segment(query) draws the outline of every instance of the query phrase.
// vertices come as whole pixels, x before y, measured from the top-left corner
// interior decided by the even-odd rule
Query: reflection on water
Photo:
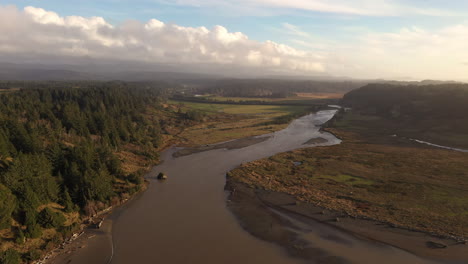
[[[164,182],[152,181],[148,190],[115,220],[113,232],[115,252],[112,263],[153,263],[157,261],[166,263],[302,263],[296,259],[290,259],[280,248],[252,237],[241,228],[231,213],[226,209],[224,189],[226,172],[242,163],[270,156],[282,152],[302,147],[304,143],[314,137],[321,137],[329,140],[319,145],[333,145],[341,142],[332,135],[320,132],[318,126],[329,120],[336,111],[330,110],[306,116],[293,121],[286,129],[272,134],[269,139],[258,144],[240,149],[228,150],[224,149],[209,151],[173,159],[171,150],[163,154],[164,163],[154,168],[152,176],[163,170],[170,178]]]
[[[149,177],[151,183],[146,193],[112,215],[113,227],[114,256],[110,262],[115,264],[124,263],[233,263],[253,264],[266,263],[272,264],[287,263],[304,263],[300,260],[289,258],[281,248],[253,237],[243,230],[225,205],[226,198],[224,190],[226,172],[243,163],[263,158],[282,152],[304,147],[310,139],[319,137],[327,140],[310,146],[322,146],[339,144],[340,140],[328,133],[320,132],[319,126],[332,118],[337,110],[328,110],[305,116],[294,121],[284,130],[271,134],[268,140],[245,148],[231,150],[221,149],[204,152],[178,158],[172,158],[173,149],[163,154],[164,163],[154,168]],[[342,236],[340,232],[317,223],[312,232],[306,232],[302,234],[317,246],[332,254],[348,259],[353,253],[354,248],[343,244],[328,242],[320,238],[324,233],[335,236]],[[365,254],[364,249],[368,245],[348,235],[345,240],[361,247],[358,254]],[[409,263],[402,261],[413,256],[392,248],[397,256],[394,263]],[[162,171],[168,175],[168,180],[163,182],[155,181],[153,176]],[[87,256],[89,260],[87,264],[93,263],[93,256]],[[353,262],[360,259],[350,258]]]

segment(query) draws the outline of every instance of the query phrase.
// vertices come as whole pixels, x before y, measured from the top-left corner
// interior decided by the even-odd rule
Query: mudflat
[[[230,193],[228,207],[236,216],[243,228],[256,237],[272,242],[286,248],[291,256],[313,261],[313,263],[381,263],[385,264],[398,263],[464,263],[468,258],[468,246],[450,239],[432,236],[426,233],[393,227],[387,224],[367,219],[353,217],[342,212],[334,211],[297,200],[289,194],[252,188],[247,185],[228,178],[226,188]],[[431,243],[438,245],[446,245],[446,248],[434,248]],[[394,251],[395,247],[402,251]]]
[[[466,213],[467,207],[468,188],[466,184],[468,157],[466,153],[416,143],[412,140],[385,133],[385,128],[371,119],[367,122],[352,122],[345,116],[331,122],[326,130],[344,140],[342,144],[329,147],[305,148],[283,153],[245,164],[228,173],[228,188],[232,193],[230,208],[248,231],[257,236],[284,246],[293,254],[298,254],[297,247],[309,250],[324,244],[316,235],[318,229],[312,227],[322,224],[335,227],[353,236],[395,247],[422,257],[422,263],[433,261],[445,263],[464,263],[468,262],[467,233],[468,219]],[[357,260],[354,255],[346,253],[349,248],[340,248],[336,243],[328,250],[354,263],[374,263],[396,259],[384,252],[372,249],[378,256],[359,254],[365,257]],[[291,249],[287,241],[294,241],[299,237],[308,240]],[[400,255],[401,259],[394,263],[416,263],[413,259]],[[290,220],[289,224],[274,221],[279,215]],[[271,223],[271,230],[255,224],[262,221]],[[282,227],[288,230],[279,232]]]
[[[263,136],[256,136],[233,140],[221,143],[201,146],[195,147],[191,147],[183,148],[173,153],[173,157],[178,157],[190,155],[196,153],[217,149],[238,149],[250,146],[256,144],[260,143],[268,139],[270,136],[267,135]]]

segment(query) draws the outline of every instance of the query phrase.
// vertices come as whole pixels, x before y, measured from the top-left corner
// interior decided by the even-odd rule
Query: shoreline
[[[308,203],[301,202],[288,194],[252,188],[243,183],[235,182],[227,176],[225,190],[230,192],[228,199],[227,206],[245,230],[254,236],[263,240],[274,243],[284,248],[292,256],[310,260],[330,262],[325,252],[319,252],[305,241],[301,241],[299,236],[290,231],[294,224],[281,218],[299,219],[301,225],[312,225],[317,224],[324,225],[362,239],[376,242],[400,249],[425,259],[445,263],[462,263],[468,259],[468,247],[465,242],[459,242],[453,239],[434,236],[420,231],[410,230],[369,219],[355,218],[340,212],[332,211],[325,208]],[[269,224],[256,224],[260,222]],[[283,217],[278,216],[278,211]]]
[[[171,155],[175,158],[186,156],[206,151],[209,151],[219,149],[227,149],[229,150],[234,149],[238,149],[246,147],[260,143],[267,140],[272,136],[267,136],[271,133],[267,134],[231,140],[224,142],[217,143],[208,145],[204,145],[195,147],[189,147],[178,150]]]
[[[110,245],[111,252],[113,250],[112,239],[112,227],[114,214],[118,213],[123,208],[142,195],[147,189],[150,183],[146,178],[145,181],[141,189],[129,198],[124,200],[119,204],[117,206],[109,207],[99,212],[94,216],[83,220],[81,224],[82,228],[77,232],[73,234],[70,238],[66,238],[60,245],[50,251],[42,258],[34,263],[40,264],[57,263],[70,263],[72,258],[78,250],[89,250],[91,244],[97,247],[99,255],[98,258],[102,260],[105,259],[109,259],[109,260],[101,263],[110,263],[109,255],[107,252],[102,252],[103,248]],[[98,228],[91,222],[95,218],[101,219],[102,225]],[[111,243],[106,242],[109,238]],[[94,262],[90,261],[89,264]]]
[[[152,168],[165,162],[162,160],[150,167],[144,177],[145,181],[142,189],[120,204],[116,206],[107,208],[105,210],[98,212],[96,216],[103,219],[103,224],[101,228],[97,229],[91,223],[85,224],[89,219],[83,220],[81,229],[70,238],[65,239],[61,244],[47,253],[45,257],[35,262],[38,264],[61,263],[70,263],[71,259],[76,255],[78,250],[87,250],[93,246],[97,248],[94,256],[99,253],[98,259],[102,260],[109,259],[104,262],[100,261],[96,263],[110,263],[111,258],[107,252],[101,251],[105,246],[113,243],[112,238],[112,230],[113,220],[121,213],[120,211],[132,201],[138,199],[148,188],[151,183],[148,179],[156,179],[151,175]],[[229,149],[238,149],[260,143],[271,137],[266,134],[264,135],[242,138],[210,145],[193,148],[188,148],[189,153],[181,152],[175,149],[175,144],[167,144],[159,153],[163,153],[174,149],[170,156],[175,158],[212,150],[224,148]],[[88,261],[88,264],[94,263],[93,261]],[[113,250],[112,244],[109,250]]]
[[[290,195],[251,188],[226,178],[225,185],[225,190],[230,191],[226,207],[233,215],[245,231],[258,238],[278,245],[286,249],[293,258],[320,260],[319,263],[340,263],[343,259],[328,254],[322,249],[309,247],[307,243],[294,232],[288,229],[296,228],[294,224],[278,214],[295,219],[300,217],[302,222],[314,221],[330,227],[330,228],[347,233],[359,238],[395,247],[419,256],[434,258],[445,261],[462,261],[465,257],[467,247],[463,244],[453,245],[453,240],[443,239],[433,237],[427,238],[428,234],[403,229],[395,227],[389,227],[382,223],[368,219],[353,218],[342,213],[332,211],[316,206],[297,201]],[[68,263],[78,250],[82,249],[87,250],[98,243],[98,257],[107,261],[97,263],[109,263],[109,256],[111,248],[106,251],[99,251],[99,247],[106,243],[112,243],[112,221],[116,219],[129,203],[142,195],[150,183],[148,179],[152,179],[150,170],[145,176],[145,188],[133,195],[130,199],[109,211],[105,219],[100,241],[89,241],[98,236],[93,234],[96,229],[82,235],[76,240],[70,243],[70,247],[75,250],[64,249],[62,253],[63,258],[55,258],[50,262],[44,263]],[[168,157],[175,158],[220,148],[234,149],[256,144],[269,138],[267,134],[262,136],[243,138],[202,147],[184,155],[174,155],[178,149],[167,146],[165,150],[175,150]],[[429,240],[437,244],[450,246],[444,249],[429,249],[426,244]],[[330,133],[326,128],[320,130]],[[231,144],[231,147],[226,147],[225,144]],[[87,264],[94,263],[94,254],[93,260]],[[84,254],[90,256],[89,252]]]

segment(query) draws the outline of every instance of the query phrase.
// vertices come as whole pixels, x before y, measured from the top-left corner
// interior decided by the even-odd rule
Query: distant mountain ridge
[[[318,75],[312,75],[308,76],[300,75],[273,75],[245,76],[239,75],[233,72],[231,75],[223,74],[211,74],[185,71],[176,67],[163,68],[161,67],[154,70],[149,70],[142,65],[135,65],[135,67],[118,65],[118,63],[113,64],[97,65],[93,64],[85,65],[57,64],[56,65],[0,63],[0,80],[47,81],[81,81],[85,80],[104,81],[118,80],[125,81],[166,81],[179,83],[198,84],[212,83],[217,80],[269,80],[302,81],[341,82],[370,83],[381,83],[401,85],[427,85],[438,84],[461,83],[454,81],[427,80],[419,81],[400,81],[380,79],[356,79],[344,76]]]

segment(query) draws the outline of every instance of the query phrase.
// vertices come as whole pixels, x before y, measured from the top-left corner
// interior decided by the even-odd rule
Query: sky
[[[101,64],[138,65],[148,70],[168,68],[228,74],[232,73],[269,74],[312,76],[344,76],[354,78],[379,78],[405,80],[437,79],[446,80],[468,80],[468,1],[464,0],[229,0],[104,0],[97,1],[83,0],[26,0],[0,1],[0,62],[35,63]]]

